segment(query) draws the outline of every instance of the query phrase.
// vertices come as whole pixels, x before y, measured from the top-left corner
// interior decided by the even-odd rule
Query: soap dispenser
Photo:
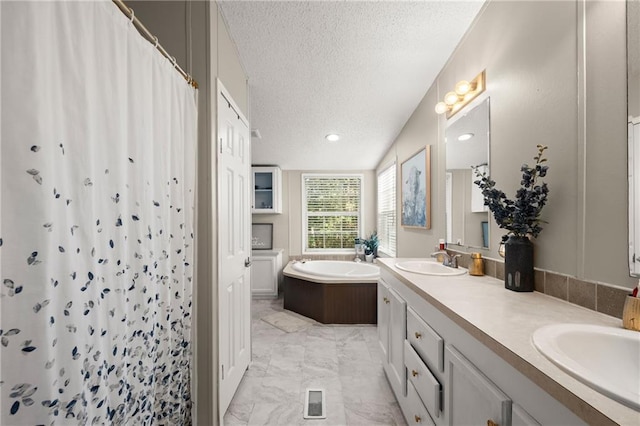
[[[481,253],[473,252],[475,253],[471,253],[471,262],[469,266],[468,273],[475,276],[484,276],[484,266],[482,257]]]

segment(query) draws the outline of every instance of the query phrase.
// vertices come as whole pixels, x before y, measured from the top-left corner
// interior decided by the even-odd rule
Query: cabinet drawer
[[[420,425],[435,426],[435,424],[432,420],[427,410],[423,404],[414,387],[411,383],[407,383],[407,399],[408,413],[406,413],[406,420],[409,425]]]
[[[438,417],[440,413],[441,388],[440,384],[406,339],[405,344],[404,359],[407,370],[407,377],[414,387],[430,414],[434,417]]]
[[[444,372],[444,341],[412,308],[407,308],[407,332],[408,340],[425,362],[435,371]]]

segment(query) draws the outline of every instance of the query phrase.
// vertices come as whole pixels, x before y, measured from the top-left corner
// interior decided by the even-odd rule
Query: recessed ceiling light
[[[465,141],[470,139],[475,135],[472,133],[467,133],[463,134],[458,137],[458,141]]]
[[[337,134],[329,134],[324,137],[329,141],[332,142],[338,141],[340,138],[341,137]]]

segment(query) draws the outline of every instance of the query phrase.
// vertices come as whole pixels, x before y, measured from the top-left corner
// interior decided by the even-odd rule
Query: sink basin
[[[570,375],[596,390],[636,410],[640,409],[640,332],[618,328],[583,324],[556,324],[539,328],[533,335],[534,346],[548,359]]]
[[[442,276],[451,276],[462,275],[466,273],[466,269],[447,267],[435,261],[427,260],[413,260],[411,261],[404,261],[396,263],[395,266],[399,269],[410,272],[427,275]]]

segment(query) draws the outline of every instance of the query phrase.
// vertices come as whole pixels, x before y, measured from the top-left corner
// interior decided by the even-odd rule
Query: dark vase
[[[514,236],[510,236],[505,245],[505,288],[513,291],[522,292],[530,292],[534,291],[533,245],[528,237]]]

